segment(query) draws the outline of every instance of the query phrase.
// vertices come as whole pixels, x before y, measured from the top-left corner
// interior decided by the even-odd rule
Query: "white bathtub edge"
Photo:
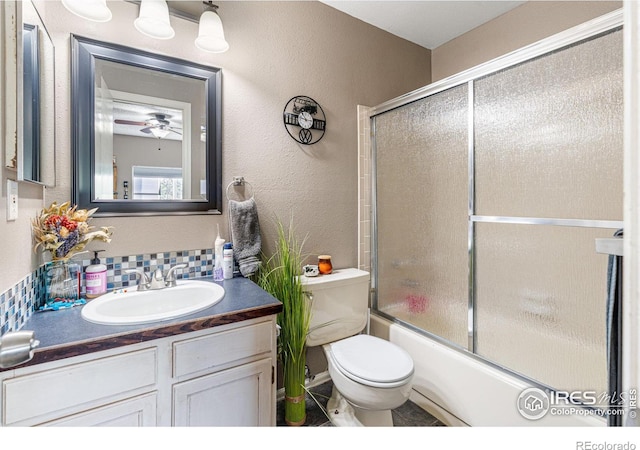
[[[418,406],[446,425],[452,427],[463,426],[467,427],[468,425],[445,409],[435,403],[416,390],[412,390],[410,396],[410,400]]]
[[[370,334],[389,340],[407,351],[414,358],[415,372],[413,383],[414,396],[418,401],[412,400],[444,423],[453,425],[458,424],[473,426],[528,426],[601,427],[606,426],[606,421],[598,417],[574,415],[570,416],[556,416],[549,414],[539,420],[534,421],[526,419],[520,415],[516,407],[517,396],[525,389],[532,386],[519,379],[422,335],[371,313]]]

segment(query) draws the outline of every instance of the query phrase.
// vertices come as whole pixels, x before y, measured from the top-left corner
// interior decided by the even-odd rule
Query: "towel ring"
[[[253,187],[249,182],[244,180],[244,177],[234,177],[233,181],[228,184],[226,188],[226,196],[228,200],[232,200],[229,196],[229,189],[233,186],[239,186],[248,185],[251,189],[251,195],[249,199],[253,199],[254,197],[254,193],[255,191]]]

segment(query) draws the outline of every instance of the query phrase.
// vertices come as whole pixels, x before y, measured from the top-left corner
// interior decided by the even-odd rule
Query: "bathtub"
[[[494,367],[393,322],[372,313],[370,321],[370,334],[386,339],[398,345],[410,353],[415,363],[414,387],[409,399],[449,426],[526,426],[603,427],[607,425],[606,419],[597,416],[577,414],[571,415],[547,414],[539,420],[531,420],[522,416],[517,408],[518,397],[526,389],[532,386],[521,379],[499,370]]]

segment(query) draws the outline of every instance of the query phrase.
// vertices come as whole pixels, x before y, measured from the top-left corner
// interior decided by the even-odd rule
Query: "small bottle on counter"
[[[223,279],[229,279],[233,278],[233,268],[234,264],[233,251],[233,247],[231,242],[224,243],[223,254]]]
[[[223,248],[225,241],[224,239],[220,237],[219,226],[218,224],[218,234],[215,241],[214,270],[214,281],[221,281],[224,279],[223,274]]]
[[[318,268],[320,274],[330,274],[332,273],[332,269],[331,256],[329,255],[319,255]]]

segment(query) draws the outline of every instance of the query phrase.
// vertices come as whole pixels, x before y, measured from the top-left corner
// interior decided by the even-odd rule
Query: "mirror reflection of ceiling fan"
[[[144,127],[139,130],[140,132],[151,134],[159,139],[166,138],[171,133],[175,133],[181,136],[182,134],[182,128],[172,127],[170,121],[171,115],[156,113],[150,113],[151,118],[143,122],[120,119],[113,121],[117,124],[139,126]]]

